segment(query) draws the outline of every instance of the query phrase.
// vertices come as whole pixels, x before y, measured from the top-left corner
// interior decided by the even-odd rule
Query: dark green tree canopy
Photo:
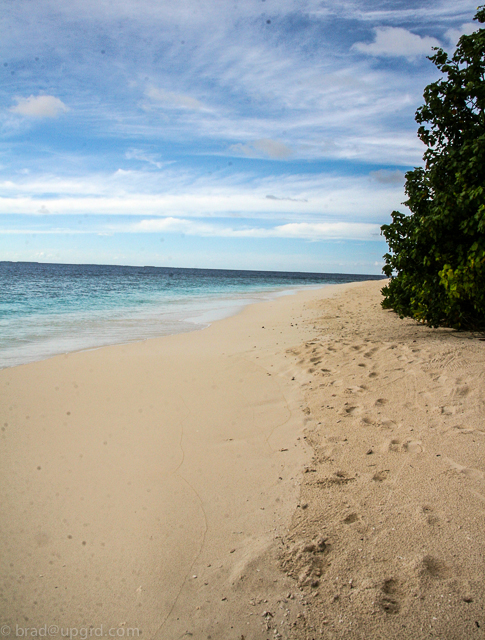
[[[430,58],[445,77],[427,86],[424,92],[425,104],[417,110],[418,136],[427,147],[423,157],[426,166],[406,173],[405,192],[408,198],[405,203],[411,212],[408,216],[394,210],[391,223],[380,228],[389,246],[383,271],[391,280],[383,290],[383,308],[393,308],[401,317],[408,316],[435,326],[443,325],[458,328],[485,328],[485,28],[480,28],[473,34],[461,37],[452,58],[440,48]],[[485,5],[478,9],[475,20],[485,23]]]

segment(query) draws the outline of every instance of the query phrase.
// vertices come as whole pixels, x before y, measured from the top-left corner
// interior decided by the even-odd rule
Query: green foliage
[[[411,212],[408,216],[394,210],[391,223],[380,228],[389,246],[383,271],[391,280],[383,289],[383,308],[393,308],[401,317],[408,316],[433,326],[448,326],[460,329],[485,328],[485,28],[480,28],[471,35],[461,37],[455,52],[451,58],[441,49],[436,49],[430,59],[445,76],[424,90],[424,104],[417,110],[418,136],[428,147],[424,154],[425,168],[417,168],[406,173],[405,192],[408,198],[405,203]],[[485,23],[485,5],[478,9],[475,20]]]

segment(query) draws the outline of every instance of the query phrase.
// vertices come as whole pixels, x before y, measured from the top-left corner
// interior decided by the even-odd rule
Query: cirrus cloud
[[[164,90],[154,87],[150,87],[146,90],[145,95],[158,105],[168,108],[196,110],[200,110],[204,108],[204,105],[198,100],[189,95],[176,93]]]
[[[246,144],[238,143],[231,146],[229,149],[237,155],[241,155],[249,157],[262,157],[266,156],[275,159],[284,159],[290,157],[294,152],[285,144],[276,140],[264,138]]]

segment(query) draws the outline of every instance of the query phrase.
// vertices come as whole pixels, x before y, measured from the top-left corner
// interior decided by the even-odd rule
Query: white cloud
[[[247,172],[237,173],[216,172],[212,175],[181,169],[176,165],[153,171],[121,171],[93,174],[78,178],[66,178],[53,175],[25,176],[0,182],[0,214],[35,214],[43,207],[42,212],[58,215],[120,216],[195,219],[206,222],[215,220],[240,219],[270,222],[273,226],[291,223],[312,223],[343,222],[384,223],[393,209],[402,209],[401,204],[404,199],[403,180],[399,182],[394,172],[377,172],[377,178],[369,179],[369,175],[343,176],[321,173],[284,174],[261,176]]]
[[[375,41],[372,43],[359,42],[354,44],[353,48],[365,54],[374,56],[395,57],[404,57],[412,59],[422,55],[431,55],[433,47],[440,47],[440,42],[436,39],[429,36],[422,37],[400,27],[379,27],[375,29]]]
[[[237,155],[243,155],[249,157],[257,157],[266,156],[275,159],[284,159],[290,157],[294,152],[285,144],[276,140],[264,138],[246,144],[238,143],[231,146],[230,150]]]
[[[49,95],[41,95],[37,96],[31,95],[28,98],[18,97],[13,98],[17,101],[17,105],[10,108],[11,112],[26,116],[40,118],[53,118],[58,117],[61,113],[66,113],[69,109],[60,99]]]
[[[129,231],[137,232],[181,233],[194,236],[237,238],[281,238],[311,240],[347,239],[354,240],[380,240],[380,226],[376,224],[351,222],[294,223],[290,223],[271,227],[252,227],[240,229],[212,223],[202,223],[198,221],[172,217],[143,220],[130,226]]]
[[[446,31],[445,35],[451,45],[451,46],[455,47],[457,45],[459,38],[463,35],[469,35],[477,30],[477,24],[471,23],[462,24],[460,28],[450,29]]]
[[[169,108],[173,108],[195,110],[200,110],[204,108],[204,105],[198,100],[189,95],[176,93],[167,91],[154,87],[149,87],[145,93],[146,96],[159,105]]]
[[[405,175],[403,171],[397,170],[376,170],[378,171],[373,171],[369,174],[372,179],[379,183],[386,184],[390,184],[403,185],[405,180]]]
[[[168,218],[152,219],[143,220],[131,226],[131,230],[137,232],[149,232],[188,233],[197,229],[200,235],[203,230],[207,230],[209,232],[203,235],[210,235],[211,227],[185,219],[172,217],[166,217]]]
[[[205,221],[169,216],[170,217],[144,219],[139,222],[128,224],[118,222],[99,225],[88,224],[85,228],[75,228],[67,225],[48,228],[32,228],[28,227],[2,230],[5,235],[33,234],[44,235],[56,234],[71,235],[84,235],[94,233],[100,236],[112,236],[118,233],[136,233],[179,234],[196,237],[255,239],[267,239],[271,238],[290,239],[313,241],[336,240],[348,240],[373,241],[381,239],[379,225],[370,223],[350,222],[290,223],[281,225],[265,226],[248,226],[240,227],[232,226],[216,221]]]
[[[321,223],[292,223],[275,227],[274,231],[276,237],[295,238],[314,240],[333,239],[349,239],[372,240],[379,239],[380,233],[380,226],[375,224],[351,222],[323,222]]]
[[[421,6],[415,2],[406,4],[402,3],[376,2],[370,3],[366,0],[359,1],[351,0],[344,4],[336,0],[334,12],[355,20],[365,21],[375,24],[380,22],[407,23],[414,22],[418,24],[426,24],[435,25],[442,21],[456,20],[458,16],[467,16],[475,12],[477,4],[472,0],[442,0],[434,3],[422,2]]]
[[[278,201],[303,202],[308,202],[308,200],[304,198],[279,197],[271,194],[264,196],[267,198],[266,199]]]

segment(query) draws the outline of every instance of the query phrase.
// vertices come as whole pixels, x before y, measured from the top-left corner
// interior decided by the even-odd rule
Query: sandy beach
[[[380,281],[315,288],[252,306],[201,331],[66,355],[0,371],[2,457],[0,495],[2,505],[0,623],[10,627],[10,637],[31,637],[46,625],[48,637],[139,637],[163,640],[186,638],[222,640],[349,638],[428,638],[457,639],[485,637],[485,541],[484,384],[485,342],[477,335],[430,329],[380,309]]]

